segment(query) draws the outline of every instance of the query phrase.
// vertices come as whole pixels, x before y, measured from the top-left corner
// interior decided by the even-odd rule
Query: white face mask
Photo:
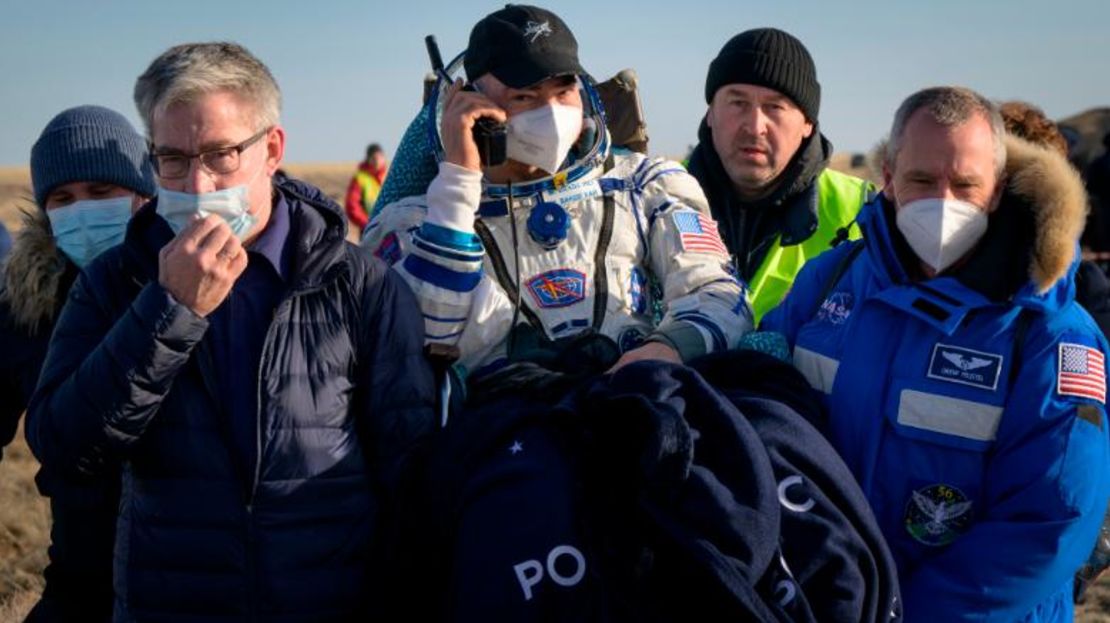
[[[581,108],[557,104],[551,104],[512,116],[508,121],[506,152],[507,157],[519,162],[540,168],[551,174],[556,173],[579,136],[582,127],[583,113]]]
[[[914,201],[899,208],[896,214],[897,225],[911,247],[919,258],[939,273],[969,252],[986,232],[988,224],[988,214],[973,204],[954,199],[929,198]]]

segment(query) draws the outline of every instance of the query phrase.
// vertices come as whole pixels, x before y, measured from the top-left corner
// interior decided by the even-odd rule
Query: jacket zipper
[[[249,604],[250,620],[254,621],[258,620],[256,597],[258,592],[257,569],[254,552],[255,542],[253,511],[260,477],[262,458],[262,444],[263,410],[262,395],[263,372],[266,367],[267,356],[271,349],[272,337],[277,319],[291,306],[294,299],[324,289],[328,283],[323,283],[316,286],[292,293],[280,302],[275,309],[267,330],[256,376],[256,454],[252,480],[249,484],[249,491],[245,506],[246,556],[247,576],[250,582],[248,600]]]
[[[263,394],[262,390],[263,372],[270,348],[276,319],[285,307],[289,305],[292,297],[282,301],[274,311],[265,336],[256,377],[256,452],[253,473],[248,488],[248,492],[245,508],[246,556],[247,576],[249,580],[249,591],[248,600],[250,621],[258,620],[257,603],[259,584],[255,550],[256,543],[253,511],[261,469],[262,458]]]

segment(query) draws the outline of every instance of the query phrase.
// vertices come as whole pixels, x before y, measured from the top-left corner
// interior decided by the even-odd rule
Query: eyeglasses
[[[152,148],[151,160],[155,171],[162,179],[179,179],[188,175],[191,161],[198,158],[201,166],[210,173],[224,175],[236,172],[240,166],[242,152],[258,141],[273,128],[266,128],[249,138],[237,144],[213,149],[194,154],[178,153],[154,153]]]

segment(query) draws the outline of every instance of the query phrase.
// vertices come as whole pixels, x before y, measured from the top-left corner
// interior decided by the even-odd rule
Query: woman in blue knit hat
[[[120,113],[98,106],[81,106],[62,111],[49,122],[31,150],[31,177],[36,208],[23,213],[23,227],[15,234],[12,249],[0,269],[0,451],[13,439],[20,416],[28,404],[45,357],[50,336],[70,287],[82,267],[102,251],[121,242],[130,216],[157,191],[144,140]],[[50,564],[45,571],[46,585],[42,598],[27,621],[109,621],[112,602],[111,568],[114,528],[119,486],[118,479],[98,480],[40,471],[36,479],[41,493],[50,497],[53,519]]]

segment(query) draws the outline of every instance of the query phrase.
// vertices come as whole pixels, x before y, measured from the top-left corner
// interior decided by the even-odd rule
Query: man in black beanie
[[[820,92],[814,62],[804,45],[792,35],[772,27],[744,31],[728,41],[710,65],[704,92],[709,109],[699,128],[699,143],[689,159],[689,172],[702,184],[738,275],[749,284],[751,304],[757,321],[782,300],[805,261],[831,247],[834,241],[860,236],[853,219],[873,187],[866,181],[826,169],[833,145],[818,131]]]

